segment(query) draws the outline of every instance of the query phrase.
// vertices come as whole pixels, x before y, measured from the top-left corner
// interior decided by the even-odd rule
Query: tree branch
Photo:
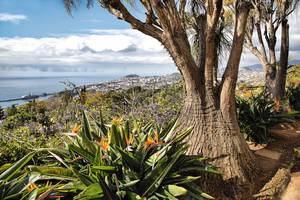
[[[206,32],[206,42],[205,67],[204,71],[205,77],[205,84],[206,88],[209,92],[213,93],[213,69],[215,66],[215,62],[217,62],[215,56],[216,47],[215,42],[216,29],[222,9],[222,4],[223,4],[222,0],[207,0],[206,4],[207,18],[206,16],[207,24],[206,22],[207,27]]]
[[[130,13],[127,9],[121,2],[120,0],[109,0],[111,1],[107,1],[103,2],[103,4],[108,11],[119,19],[123,20],[127,22],[131,25],[133,29],[136,29],[144,33],[145,34],[157,39],[157,40],[161,41],[162,39],[162,31],[156,27],[150,24],[146,23],[144,23],[133,16]]]
[[[238,5],[238,9],[236,15],[234,37],[233,36],[232,48],[229,57],[228,61],[227,66],[223,75],[222,80],[220,84],[221,100],[221,105],[225,105],[227,103],[222,101],[228,101],[228,106],[230,98],[234,97],[235,89],[238,75],[238,71],[240,59],[243,47],[244,39],[245,41],[245,36],[247,20],[249,14],[250,8],[249,4],[245,3],[241,3],[241,5]]]
[[[262,53],[261,51],[261,55],[266,61],[267,59],[267,57],[266,50],[262,35],[261,26],[260,22],[256,22],[258,23],[255,23],[257,33],[258,39],[260,46]]]

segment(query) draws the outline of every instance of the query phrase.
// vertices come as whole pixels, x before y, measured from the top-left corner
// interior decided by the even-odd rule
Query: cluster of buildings
[[[181,79],[181,75],[178,73],[172,73],[174,74],[159,76],[142,76],[144,77],[132,74],[134,75],[129,75],[117,80],[102,83],[89,85],[86,86],[86,89],[90,91],[95,91],[106,92],[114,90],[114,91],[119,90],[126,90],[135,87],[140,87],[144,89],[158,89],[163,87],[167,85],[170,85],[175,83],[179,83]]]

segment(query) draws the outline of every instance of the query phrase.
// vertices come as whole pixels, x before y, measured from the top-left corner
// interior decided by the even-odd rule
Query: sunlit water
[[[82,73],[80,74],[70,74],[72,75],[64,74],[51,74],[48,76],[43,75],[39,76],[36,75],[32,76],[28,75],[24,76],[20,74],[15,75],[11,75],[0,74],[0,100],[16,98],[20,98],[22,96],[31,94],[38,95],[45,93],[53,93],[61,91],[67,87],[61,82],[68,80],[77,85],[83,85],[103,82],[119,78],[122,75],[116,76],[101,76],[101,74],[92,74],[90,73],[86,74]],[[20,100],[18,101],[0,102],[0,107],[6,107],[14,104],[20,105],[26,101]]]

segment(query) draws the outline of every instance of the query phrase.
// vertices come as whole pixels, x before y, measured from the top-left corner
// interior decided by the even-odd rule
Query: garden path
[[[263,170],[260,173],[260,177],[258,181],[261,183],[259,188],[264,188],[259,191],[259,199],[270,199],[293,200],[300,200],[300,120],[293,123],[282,123],[278,124],[269,130],[271,135],[275,139],[270,142],[267,146],[259,145],[255,146],[250,144],[250,147],[257,157],[259,168]],[[269,198],[263,197],[263,195],[277,195],[281,195],[281,197]]]

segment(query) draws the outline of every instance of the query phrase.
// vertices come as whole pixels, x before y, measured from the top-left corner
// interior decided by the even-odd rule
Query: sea
[[[1,73],[0,76],[0,100],[13,99],[32,94],[33,95],[40,95],[46,93],[54,93],[62,91],[67,87],[63,82],[69,81],[73,83],[77,86],[104,82],[120,78],[120,77],[124,75],[106,75],[94,73],[58,73],[38,74],[34,73],[30,74],[26,73],[25,75],[21,73],[13,74],[5,74]],[[26,102],[25,100],[19,100],[15,101],[0,102],[0,106],[4,108],[14,105],[12,104],[18,105],[22,104]]]

